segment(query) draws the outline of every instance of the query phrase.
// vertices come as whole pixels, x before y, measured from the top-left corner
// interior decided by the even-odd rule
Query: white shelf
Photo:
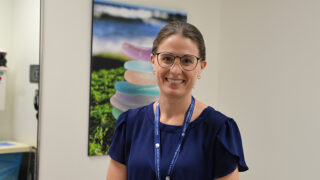
[[[0,154],[13,153],[32,152],[31,151],[35,148],[31,146],[26,144],[16,142],[8,141],[0,141]],[[9,145],[1,145],[3,144],[11,144]]]

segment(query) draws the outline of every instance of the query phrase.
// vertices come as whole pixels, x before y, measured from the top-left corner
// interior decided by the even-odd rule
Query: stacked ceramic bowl
[[[153,68],[150,59],[151,49],[137,47],[128,43],[124,43],[122,47],[126,55],[133,59],[126,62],[124,66],[126,70],[124,75],[125,81],[118,81],[115,85],[116,93],[110,99],[110,101],[113,106],[112,112],[113,116],[117,119],[122,112],[132,109],[147,105],[157,100],[159,95],[159,91],[153,72]]]

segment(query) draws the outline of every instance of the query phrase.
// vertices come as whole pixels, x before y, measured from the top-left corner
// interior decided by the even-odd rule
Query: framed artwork
[[[153,69],[150,60],[151,50],[153,41],[160,29],[168,23],[172,21],[186,21],[187,17],[186,13],[178,11],[162,9],[108,1],[98,0],[94,0],[93,4],[91,60],[90,83],[90,99],[88,156],[107,155],[111,143],[116,121],[120,114],[128,109],[137,108],[151,103],[157,100],[159,92],[154,76],[152,73]]]

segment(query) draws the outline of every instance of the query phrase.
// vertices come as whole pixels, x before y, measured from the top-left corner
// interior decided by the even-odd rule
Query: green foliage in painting
[[[93,71],[91,75],[91,81],[90,114],[89,139],[89,155],[104,155],[108,153],[109,147],[111,143],[113,134],[115,128],[116,120],[112,115],[112,106],[109,100],[115,93],[114,85],[118,81],[123,81],[124,79],[123,75],[126,70],[122,67],[118,67],[120,68],[106,70],[102,69],[98,71]]]
[[[96,56],[105,58],[109,59],[107,58],[111,59],[115,59],[121,61],[125,61],[123,62],[130,60],[131,60],[131,58],[125,55],[116,53],[112,53],[108,52],[109,53],[100,53],[93,56]]]

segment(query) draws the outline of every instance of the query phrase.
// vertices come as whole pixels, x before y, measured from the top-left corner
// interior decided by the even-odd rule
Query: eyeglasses
[[[200,61],[200,58],[193,55],[190,55],[176,56],[170,53],[164,52],[162,52],[158,53],[154,53],[152,54],[157,56],[157,61],[160,67],[165,68],[171,68],[175,61],[175,58],[180,58],[180,67],[184,70],[188,71],[192,71],[197,65],[199,59]]]

